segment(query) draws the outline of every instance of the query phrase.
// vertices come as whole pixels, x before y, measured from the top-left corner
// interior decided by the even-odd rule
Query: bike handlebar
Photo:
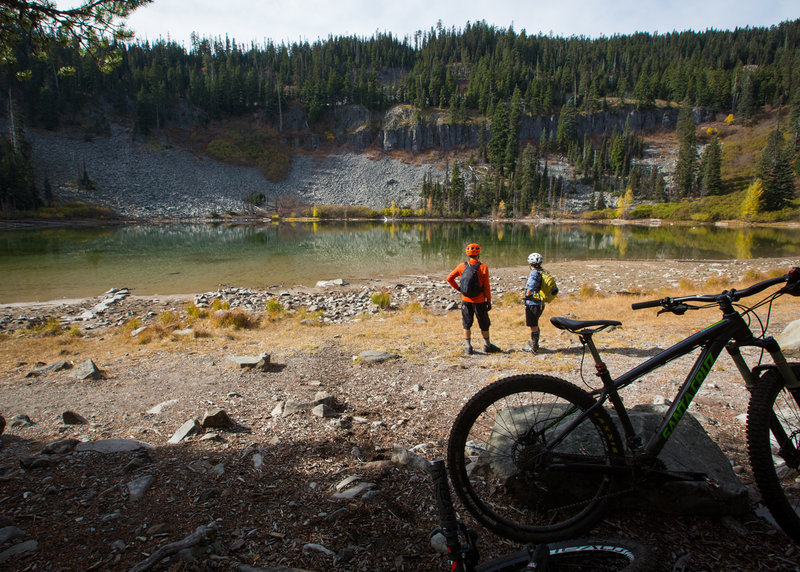
[[[755,295],[772,286],[782,283],[788,284],[780,291],[794,295],[800,295],[800,268],[794,267],[787,274],[780,277],[764,280],[742,290],[731,289],[715,295],[692,295],[674,298],[668,297],[649,301],[633,303],[630,307],[634,310],[656,307],[662,307],[668,311],[687,302],[703,302],[710,303],[735,302],[743,298]]]
[[[664,299],[633,303],[631,307],[634,310],[642,309],[661,306],[669,300],[668,298],[664,298]]]

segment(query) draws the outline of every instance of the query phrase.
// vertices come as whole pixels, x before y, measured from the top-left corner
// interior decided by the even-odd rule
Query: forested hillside
[[[752,181],[720,178],[722,155],[718,136],[698,143],[693,126],[699,117],[717,114],[741,125],[751,124],[763,108],[783,110],[770,141],[770,157],[762,158],[760,172],[765,198],[757,200],[755,211],[784,209],[794,195],[792,168],[800,164],[800,24],[799,20],[765,28],[620,36],[597,39],[535,35],[470,22],[462,29],[437,27],[404,39],[381,33],[369,38],[332,37],[312,43],[240,45],[234,39],[193,37],[190,47],[167,41],[122,46],[122,62],[109,73],[102,73],[96,63],[76,49],[52,47],[46,61],[22,54],[13,68],[1,70],[2,93],[13,99],[13,124],[52,130],[80,125],[87,137],[107,135],[111,121],[129,121],[142,136],[177,129],[189,134],[188,141],[220,160],[258,165],[269,179],[278,180],[289,170],[293,144],[305,136],[318,143],[336,139],[342,110],[358,105],[363,110],[361,128],[374,133],[382,128],[390,108],[403,125],[443,124],[467,134],[456,141],[467,153],[454,164],[443,181],[429,181],[422,190],[427,214],[486,214],[504,207],[518,216],[551,207],[564,192],[565,181],[548,173],[547,160],[554,152],[569,161],[577,178],[594,189],[593,206],[602,209],[607,193],[656,202],[742,192]],[[660,127],[679,128],[681,147],[676,173],[669,176],[635,162],[643,153],[643,130],[624,122],[610,120],[606,126],[591,118],[681,106],[666,116]],[[42,181],[33,181],[26,164],[21,131],[4,140],[2,208],[32,208],[45,197]],[[248,118],[247,127],[235,133],[219,127],[239,118]],[[523,126],[544,118],[535,140]],[[489,164],[488,174],[478,177],[475,165]]]

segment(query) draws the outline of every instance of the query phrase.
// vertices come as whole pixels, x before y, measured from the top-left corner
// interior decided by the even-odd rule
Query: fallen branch
[[[208,525],[202,525],[197,528],[195,532],[191,534],[182,540],[167,544],[161,547],[146,559],[130,569],[130,572],[143,572],[148,570],[159,561],[184,549],[212,540],[217,531],[217,526],[216,522],[212,522]]]

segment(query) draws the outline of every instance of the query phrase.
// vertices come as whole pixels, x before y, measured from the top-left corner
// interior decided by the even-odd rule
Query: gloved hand
[[[487,302],[487,311],[490,311],[492,309],[492,305],[491,302]]]

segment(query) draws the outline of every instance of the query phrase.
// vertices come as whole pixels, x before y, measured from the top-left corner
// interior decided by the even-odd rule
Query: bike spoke
[[[590,513],[608,493],[609,480],[605,470],[611,464],[607,438],[595,424],[591,416],[582,417],[584,411],[592,402],[589,396],[580,390],[564,389],[564,383],[547,383],[540,388],[537,383],[525,383],[511,377],[511,385],[492,394],[479,395],[477,401],[467,405],[451,436],[451,447],[458,449],[450,454],[463,477],[463,487],[459,491],[459,480],[455,478],[456,491],[475,505],[478,513],[488,515],[489,520],[504,520],[510,527],[525,528],[560,529]],[[563,432],[569,428],[570,432],[566,437]]]

